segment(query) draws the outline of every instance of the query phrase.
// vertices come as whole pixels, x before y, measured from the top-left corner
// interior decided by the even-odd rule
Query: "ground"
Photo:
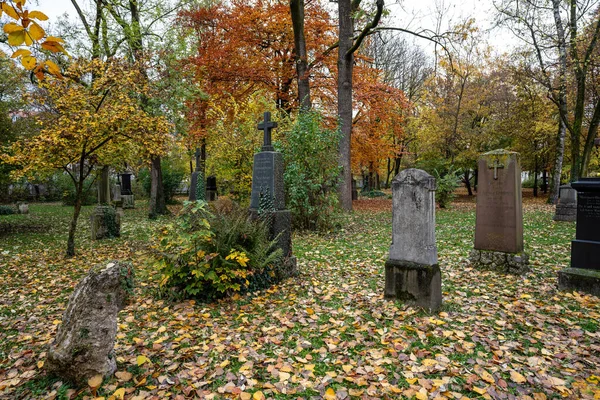
[[[531,258],[533,271],[525,276],[504,275],[471,269],[467,260],[474,238],[474,202],[463,195],[447,210],[437,210],[437,238],[444,304],[440,312],[429,313],[383,299],[384,267],[391,238],[391,199],[359,200],[352,215],[342,219],[342,229],[325,235],[295,234],[293,241],[301,275],[261,293],[208,304],[191,301],[175,302],[157,298],[158,274],[147,264],[147,245],[152,233],[166,220],[148,221],[141,201],[136,210],[126,210],[121,238],[97,242],[89,240],[89,206],[80,219],[77,257],[63,259],[70,207],[32,204],[30,216],[0,216],[0,230],[0,398],[91,398],[97,396],[120,398],[269,398],[520,398],[525,399],[574,398],[600,399],[600,299],[580,293],[557,292],[557,272],[569,264],[570,241],[574,236],[574,224],[552,222],[552,207],[527,196],[524,207],[525,247]],[[92,265],[114,259],[131,260],[139,273],[135,302],[121,312],[116,352],[119,371],[93,394],[89,387],[77,388],[44,374],[45,346],[54,336],[72,289]],[[28,232],[6,234],[9,229],[21,230],[25,224],[37,228]]]

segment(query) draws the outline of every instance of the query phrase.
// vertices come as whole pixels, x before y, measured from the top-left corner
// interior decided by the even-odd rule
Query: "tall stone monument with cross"
[[[518,153],[500,149],[485,153],[478,158],[478,183],[474,250],[470,253],[470,260],[473,266],[478,268],[489,269],[510,273],[522,273],[528,270],[528,256],[524,252],[521,176],[521,171]]]
[[[292,254],[291,231],[291,212],[285,208],[284,178],[284,165],[282,153],[276,152],[271,142],[271,134],[273,129],[277,127],[277,123],[272,121],[270,112],[265,112],[263,122],[258,125],[258,129],[264,131],[264,141],[260,152],[254,155],[250,209],[251,215],[256,218],[265,217],[270,229],[270,237],[273,239],[277,238],[277,246],[283,250],[284,265],[277,273],[280,279],[296,274],[296,259]]]

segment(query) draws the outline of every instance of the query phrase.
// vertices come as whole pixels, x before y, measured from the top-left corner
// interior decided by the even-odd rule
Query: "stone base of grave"
[[[120,237],[120,216],[113,207],[109,206],[98,205],[94,210],[90,218],[91,224],[91,238],[94,240],[98,240],[113,237]]]
[[[293,277],[298,275],[297,259],[294,255],[289,257],[285,258],[281,268],[278,268],[276,272],[276,278],[279,282],[288,278]]]
[[[571,268],[584,269],[600,270],[600,242],[595,241],[575,239],[571,243]]]
[[[431,310],[438,310],[442,303],[441,280],[441,273],[438,265],[424,265],[406,261],[388,259],[385,264],[385,286],[384,297],[387,299],[394,299],[402,301],[410,305],[416,306]]]
[[[577,204],[575,203],[564,204],[558,203],[556,207],[555,214],[553,218],[554,221],[563,221],[572,222],[576,221],[577,211]]]
[[[134,195],[121,195],[122,202],[124,210],[125,209],[134,209],[135,207],[134,199]]]
[[[208,190],[207,189],[206,194],[207,201],[216,201],[218,197],[217,192],[218,191],[212,190]]]
[[[274,238],[277,237],[276,247],[282,249],[284,261],[282,268],[276,272],[278,276],[278,279],[285,279],[298,273],[296,257],[292,255],[291,226],[291,210],[275,210],[272,215],[272,221],[270,233],[270,238]],[[258,219],[258,211],[252,208],[250,211],[251,218]]]
[[[584,292],[596,296],[600,296],[600,270],[573,268],[567,268],[558,272],[558,288],[562,291],[571,291],[575,290],[580,292]]]
[[[469,259],[474,268],[480,269],[491,270],[504,273],[515,274],[522,274],[529,271],[529,256],[525,253],[510,253],[495,251],[481,250],[475,249],[471,251]]]

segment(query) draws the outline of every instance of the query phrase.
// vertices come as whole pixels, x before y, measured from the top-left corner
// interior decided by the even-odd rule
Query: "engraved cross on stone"
[[[263,151],[274,151],[274,148],[271,143],[271,130],[277,127],[277,123],[271,121],[271,112],[264,112],[264,121],[258,125],[258,130],[264,130],[264,143],[261,149]]]
[[[497,172],[498,168],[504,168],[504,165],[500,163],[498,159],[495,159],[493,165],[488,167],[491,169],[492,167],[494,170],[494,180],[498,180],[498,176]]]

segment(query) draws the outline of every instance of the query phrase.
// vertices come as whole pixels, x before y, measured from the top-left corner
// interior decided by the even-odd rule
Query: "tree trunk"
[[[542,184],[541,188],[543,193],[546,194],[547,194],[548,185],[547,176],[547,171],[545,167],[544,170],[542,172]]]
[[[166,207],[163,184],[162,179],[161,160],[160,156],[155,156],[152,158],[151,171],[151,190],[149,206],[149,218],[153,219],[157,217],[157,215],[163,215],[168,213],[168,209]]]
[[[74,212],[72,218],[69,229],[67,244],[66,257],[73,257],[75,254],[75,236],[77,225],[78,218],[80,214],[82,203],[82,197],[84,181],[83,176],[83,166],[79,175],[79,181],[75,183],[76,187]]]
[[[290,8],[293,27],[295,52],[295,59],[297,76],[298,90],[298,98],[301,110],[308,110],[311,108],[310,87],[305,36],[304,29],[304,11],[305,7],[304,0],[290,0]]]
[[[473,196],[473,193],[472,188],[470,182],[470,169],[466,168],[464,170],[464,180],[465,186],[468,192],[468,196]]]
[[[354,26],[352,15],[352,4],[351,0],[338,0],[339,24],[338,71],[338,112],[341,134],[339,149],[339,163],[341,168],[341,172],[339,186],[340,204],[344,211],[352,211],[351,181],[352,177],[351,168],[351,145],[352,123],[352,77],[354,58],[353,53],[349,51],[353,45]]]
[[[559,123],[558,132],[556,138],[557,146],[557,150],[551,184],[550,185],[550,194],[548,199],[548,203],[555,204],[557,203],[561,177],[563,160],[564,156],[564,145],[566,133],[566,126],[560,118]]]
[[[533,195],[534,197],[538,197],[538,158],[536,154],[535,158],[534,171],[534,178]]]

